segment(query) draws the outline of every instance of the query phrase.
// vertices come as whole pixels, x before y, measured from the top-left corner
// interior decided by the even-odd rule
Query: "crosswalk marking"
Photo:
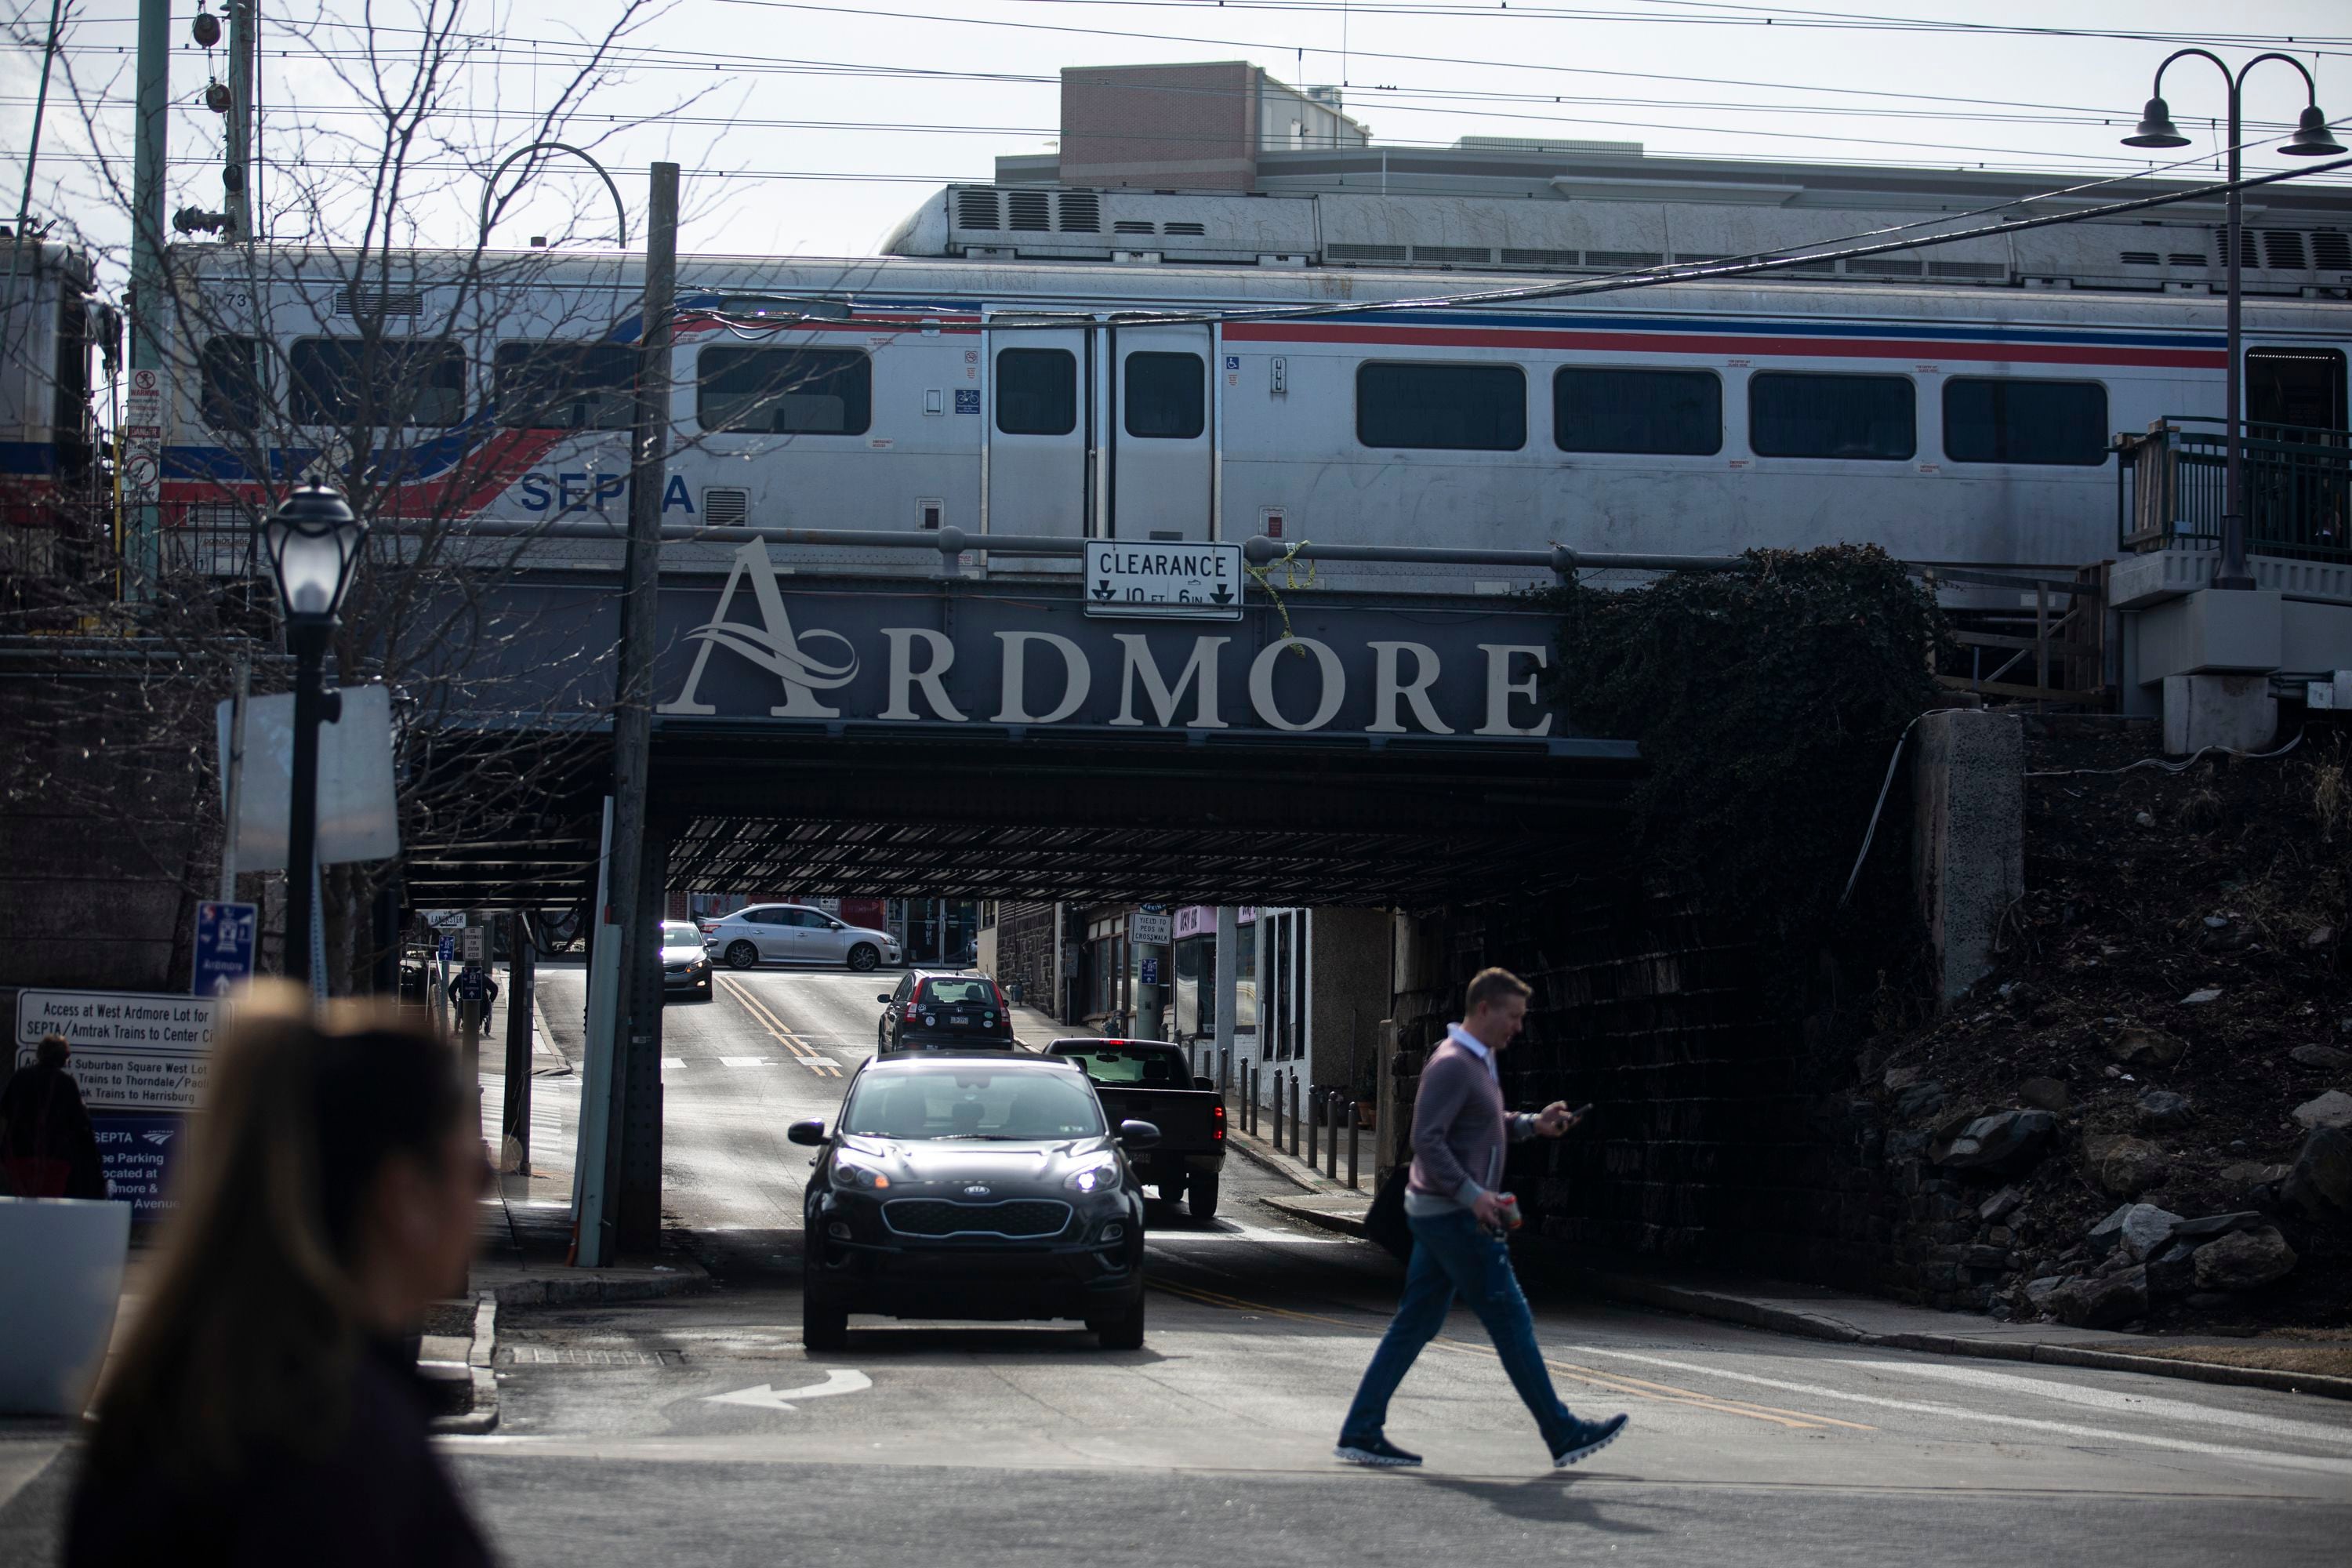
[[[768,1065],[772,1058],[764,1056],[721,1056],[719,1059],[723,1065],[732,1068],[754,1068]]]

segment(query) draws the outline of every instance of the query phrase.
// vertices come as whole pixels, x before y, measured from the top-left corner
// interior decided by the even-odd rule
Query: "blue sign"
[[[442,935],[439,941],[438,958],[440,962],[446,963],[455,960],[457,939],[455,933]]]
[[[184,1134],[184,1119],[179,1114],[92,1111],[90,1119],[110,1199],[131,1203],[135,1224],[159,1219],[176,1205],[165,1197],[167,1182]]]
[[[480,968],[468,964],[461,972],[457,980],[457,993],[460,1000],[481,1003],[486,997],[486,975]]]
[[[1154,955],[1140,959],[1140,983],[1147,985],[1157,985],[1160,982],[1160,960]]]
[[[201,901],[198,908],[192,994],[203,996],[223,996],[253,976],[257,927],[257,906],[240,902]]]

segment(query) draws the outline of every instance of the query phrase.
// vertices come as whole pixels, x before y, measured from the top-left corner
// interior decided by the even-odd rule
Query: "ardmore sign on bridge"
[[[1538,692],[1549,659],[1552,616],[1517,601],[1286,592],[1282,604],[1251,603],[1240,621],[1108,624],[1087,616],[1077,581],[1054,584],[860,579],[780,574],[763,542],[740,547],[718,592],[665,585],[656,711],[666,720],[878,721],[924,725],[1075,726],[1306,735],[1431,736],[1519,740],[1552,735],[1555,717]]]

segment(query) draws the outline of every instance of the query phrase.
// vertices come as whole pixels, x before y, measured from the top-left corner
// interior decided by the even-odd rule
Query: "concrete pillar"
[[[1923,918],[1928,928],[1941,998],[1957,997],[1990,970],[1999,921],[2023,890],[2023,752],[2021,718],[1973,710],[1944,710],[1921,718],[1913,784],[1915,806],[1914,882]]]
[[[2268,749],[2277,729],[2277,704],[2268,674],[2191,673],[2167,675],[2162,681],[2163,748],[2168,753],[2187,754],[2212,745],[2253,752]]]

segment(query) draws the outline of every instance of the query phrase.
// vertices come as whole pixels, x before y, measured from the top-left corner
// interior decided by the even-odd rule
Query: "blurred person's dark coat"
[[[429,1436],[433,1407],[415,1367],[414,1340],[431,1304],[461,1292],[488,1170],[473,1105],[448,1044],[402,1016],[348,1003],[317,1016],[306,994],[266,984],[242,1000],[215,1047],[203,1106],[175,1178],[177,1200],[137,1319],[109,1361],[71,1502],[63,1563],[73,1568],[317,1563],[470,1568],[491,1559]]]
[[[0,1094],[0,1179],[14,1196],[104,1199],[110,1196],[89,1116],[74,1077],[67,1070],[68,1048],[62,1037],[51,1036],[40,1042],[35,1064],[17,1069]]]

